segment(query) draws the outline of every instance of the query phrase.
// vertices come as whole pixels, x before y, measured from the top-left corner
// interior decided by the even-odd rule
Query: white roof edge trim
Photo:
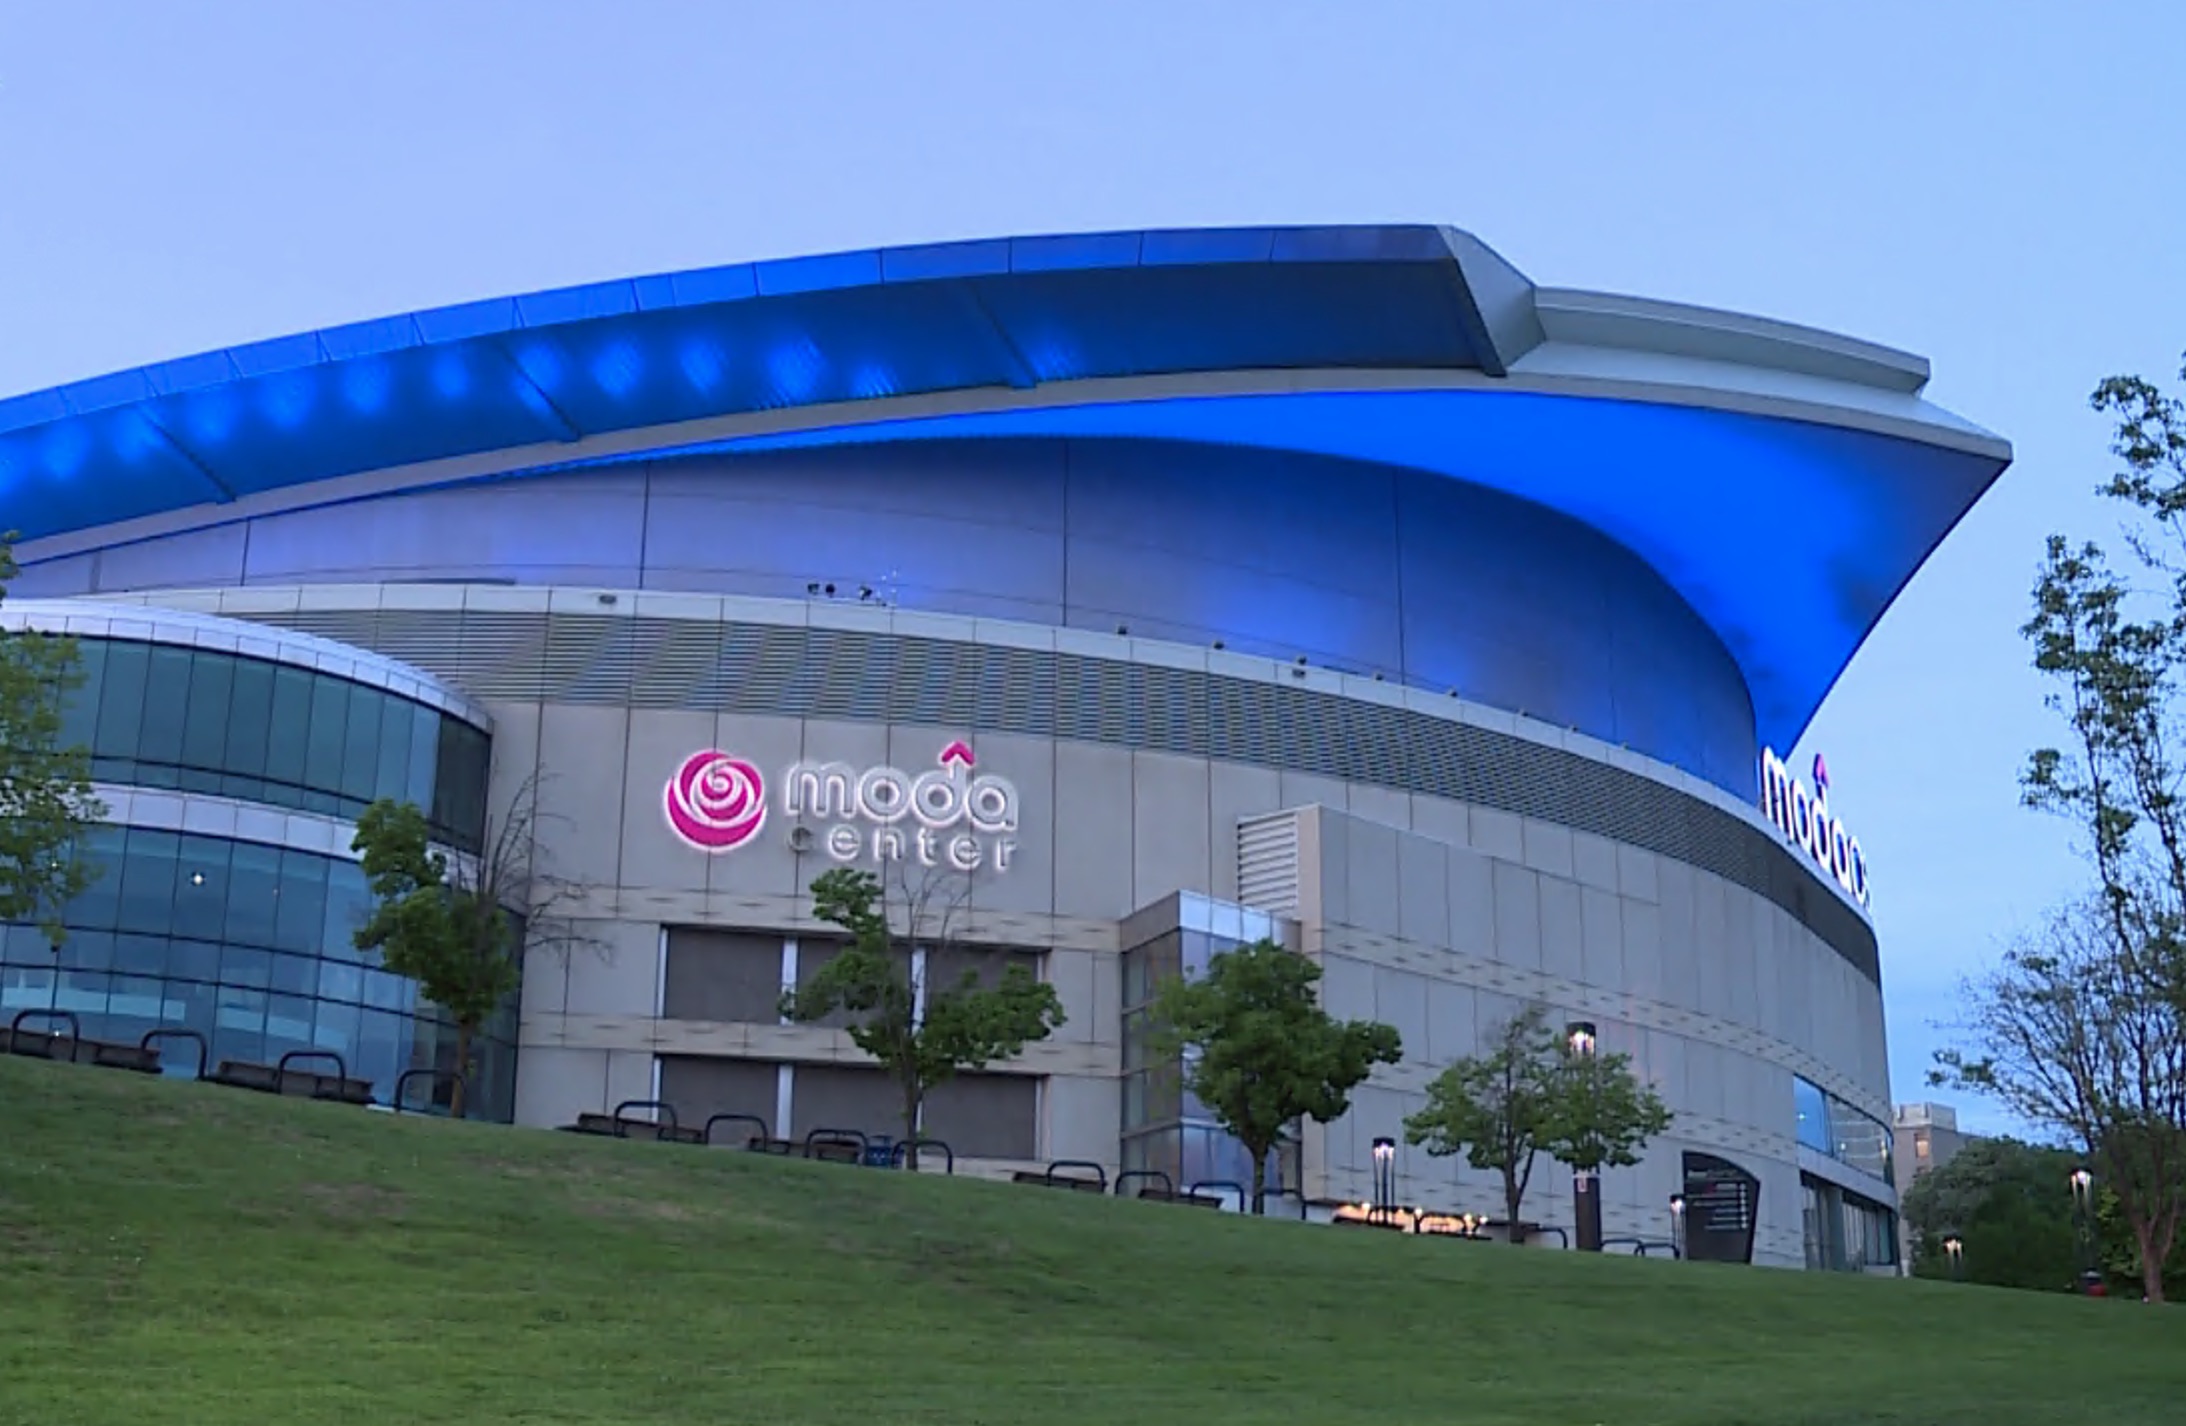
[[[10,598],[0,605],[0,627],[90,638],[122,639],[257,658],[287,666],[321,672],[432,707],[491,735],[495,728],[491,714],[467,693],[430,673],[384,655],[273,624],[240,619],[205,609],[164,604],[162,597],[184,591],[151,590],[57,598]]]
[[[1926,358],[1879,344],[1778,320],[1665,301],[1573,289],[1536,288],[1534,305],[1546,337],[1551,341],[1640,350],[1788,371],[1909,394],[1923,391],[1932,373]]]

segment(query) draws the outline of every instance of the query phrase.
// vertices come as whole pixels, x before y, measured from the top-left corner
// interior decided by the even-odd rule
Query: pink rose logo
[[[760,832],[766,816],[765,784],[758,770],[750,763],[716,750],[705,750],[687,758],[664,789],[664,809],[668,823],[677,836],[691,846],[710,853],[725,852],[744,845]]]

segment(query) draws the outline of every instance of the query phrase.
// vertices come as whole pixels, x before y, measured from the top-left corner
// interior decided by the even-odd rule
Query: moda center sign
[[[770,797],[788,823],[793,845],[801,846],[796,834],[816,827],[820,847],[835,861],[907,861],[964,872],[1009,870],[1019,818],[1018,792],[1008,779],[976,771],[976,756],[967,742],[956,739],[940,749],[935,766],[913,773],[886,764],[861,768],[843,761],[800,760],[783,769],[770,781],[752,761],[713,748],[685,757],[663,790],[663,810],[672,832],[687,845],[712,855],[735,851],[761,837],[769,821]]]
[[[1801,783],[1772,749],[1764,749],[1761,758],[1760,803],[1763,813],[1801,851],[1807,855],[1863,907],[1869,904],[1868,870],[1859,841],[1829,809],[1829,776],[1825,760],[1818,753],[1813,762],[1814,790]]]

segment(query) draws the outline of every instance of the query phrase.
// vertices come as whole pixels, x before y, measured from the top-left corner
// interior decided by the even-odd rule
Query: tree
[[[1997,1138],[1974,1140],[1939,1167],[1919,1176],[1901,1195],[1902,1212],[1912,1238],[1912,1273],[1919,1277],[1948,1278],[1954,1271],[1941,1244],[1955,1236],[1964,1244],[1960,1271],[1967,1280],[1988,1285],[2046,1291],[2070,1287],[2082,1269],[2080,1240],[2069,1175],[2080,1166],[2077,1156],[2066,1150]]]
[[[74,640],[34,630],[0,627],[0,922],[36,921],[57,953],[65,937],[61,919],[66,903],[89,886],[97,871],[76,854],[82,835],[106,813],[92,792],[88,749],[59,745],[63,698],[82,681]],[[0,536],[0,599],[17,571],[12,555],[12,535]]]
[[[1537,1153],[1550,1123],[1558,1054],[1561,1048],[1547,1025],[1545,1008],[1534,1004],[1505,1022],[1492,1038],[1488,1053],[1452,1061],[1428,1086],[1426,1107],[1405,1120],[1406,1141],[1440,1158],[1462,1153],[1474,1169],[1498,1172],[1502,1178],[1506,1218],[1513,1242],[1521,1240],[1521,1209]]]
[[[353,841],[377,905],[353,938],[359,949],[378,950],[387,969],[417,982],[420,993],[447,1013],[456,1030],[450,1114],[462,1118],[479,1029],[520,985],[525,949],[565,949],[584,940],[560,911],[569,889],[534,872],[537,779],[522,784],[501,819],[488,819],[478,855],[452,855],[434,845],[426,815],[411,803],[381,800],[365,808]]]
[[[1301,1117],[1326,1124],[1347,1111],[1350,1091],[1367,1078],[1375,1065],[1394,1063],[1402,1056],[1397,1030],[1371,1021],[1338,1021],[1321,1007],[1314,988],[1324,972],[1318,964],[1267,939],[1214,955],[1201,979],[1171,978],[1158,987],[1148,1013],[1153,1042],[1160,1054],[1184,1060],[1183,1084],[1245,1149],[1253,1166],[1249,1211],[1264,1212],[1264,1165]]]
[[[1539,1131],[1539,1147],[1553,1158],[1580,1173],[1598,1175],[1603,1168],[1635,1166],[1646,1143],[1667,1130],[1673,1117],[1657,1093],[1632,1072],[1630,1055],[1620,1052],[1580,1054],[1567,1044],[1561,1045]]]
[[[2113,377],[2096,388],[2090,404],[2116,421],[2112,450],[2124,464],[2098,489],[2129,507],[2128,545],[2152,587],[2138,588],[2111,568],[2100,546],[2050,535],[2034,591],[2034,612],[2022,631],[2033,645],[2035,667],[2058,687],[2045,701],[2064,718],[2071,736],[2067,746],[2036,749],[2021,779],[2026,804],[2076,822],[2096,871],[2109,939],[2122,953],[2150,957],[2178,994],[2186,981],[2186,801],[2182,801],[2178,674],[2186,657],[2186,405],[2138,377]]]
[[[869,872],[839,867],[817,877],[812,886],[815,916],[850,933],[849,944],[784,999],[784,1010],[794,1021],[813,1022],[840,1011],[857,1017],[847,1029],[853,1043],[880,1063],[901,1092],[906,1166],[915,1172],[922,1106],[929,1091],[964,1070],[976,1071],[1019,1054],[1026,1044],[1045,1038],[1066,1021],[1054,986],[1036,980],[1022,964],[1008,965],[995,985],[981,985],[977,971],[967,970],[954,985],[933,985],[920,971],[927,952],[951,946],[951,924],[962,894],[946,898],[938,914],[931,914],[944,882],[931,878],[916,895],[905,885],[901,917],[892,918],[879,879]]]
[[[2097,877],[2093,904],[2050,928],[2053,945],[2024,945],[1976,989],[1975,1056],[1949,1055],[1939,1064],[1941,1077],[1995,1092],[2128,1176],[2110,1185],[2134,1234],[2149,1295],[2157,1298],[2186,1183],[2185,1123],[2170,1080],[2186,989],[2186,759],[2182,754],[2178,675],[2186,664],[2186,405],[2138,377],[2115,377],[2097,387],[2090,404],[2116,422],[2112,450],[2123,464],[2099,489],[2128,508],[2127,543],[2144,581],[2138,584],[2113,570],[2101,546],[2050,536],[2034,590],[2034,612],[2022,631],[2033,645],[2035,666],[2056,688],[2047,699],[2070,733],[2063,746],[2036,749],[2022,777],[2023,800],[2074,823]],[[2052,1052],[2072,1056],[2071,1067],[2043,1061]],[[2169,1046],[2139,1038],[2157,1032],[2174,1036]]]
[[[1546,1007],[1532,1004],[1505,1022],[1493,1036],[1487,1054],[1455,1060],[1428,1087],[1426,1107],[1405,1120],[1407,1141],[1438,1157],[1463,1153],[1472,1167],[1501,1174],[1506,1216],[1513,1242],[1522,1238],[1522,1205],[1537,1154],[1544,1152],[1575,1170],[1595,1175],[1605,1167],[1634,1165],[1647,1141],[1665,1131],[1673,1118],[1657,1094],[1630,1071],[1630,1056],[1620,1053],[1577,1053],[1548,1027]]]
[[[2055,913],[2044,929],[2009,949],[1998,966],[1965,991],[1969,1019],[1961,1028],[1968,1047],[1940,1050],[1930,1081],[1992,1095],[2026,1121],[2066,1136],[2114,1200],[2135,1244],[2145,1293],[2153,1302],[2164,1299],[2163,1267],[2176,1245],[2186,1201],[2186,1025],[2162,951],[2141,942],[2119,944],[2112,899],[2099,895]]]

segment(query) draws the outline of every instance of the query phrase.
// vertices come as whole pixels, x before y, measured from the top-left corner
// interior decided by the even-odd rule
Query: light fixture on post
[[[1673,1194],[1668,1201],[1671,1215],[1673,1257],[1681,1259],[1685,1256],[1685,1228],[1686,1200],[1683,1194]]]
[[[1945,1238],[1943,1245],[1949,1262],[1950,1274],[1953,1281],[1962,1280],[1963,1274],[1964,1246],[1962,1241],[1957,1235]]]
[[[2077,1236],[2079,1240],[2081,1262],[2080,1285],[2083,1293],[2094,1295],[2101,1283],[2101,1274],[2096,1258],[2096,1224],[2092,1188],[2094,1177],[2085,1167],[2079,1167],[2069,1177],[2074,1201]]]
[[[1595,1166],[1573,1166],[1574,1234],[1578,1251],[1600,1252],[1603,1238],[1599,1167]],[[1577,1020],[1566,1025],[1566,1049],[1571,1058],[1589,1068],[1596,1055],[1598,1039],[1595,1024]]]
[[[1394,1176],[1395,1142],[1393,1138],[1382,1136],[1374,1138],[1372,1146],[1373,1198],[1373,1214],[1376,1222],[1386,1224],[1393,1222],[1395,1205]]]

